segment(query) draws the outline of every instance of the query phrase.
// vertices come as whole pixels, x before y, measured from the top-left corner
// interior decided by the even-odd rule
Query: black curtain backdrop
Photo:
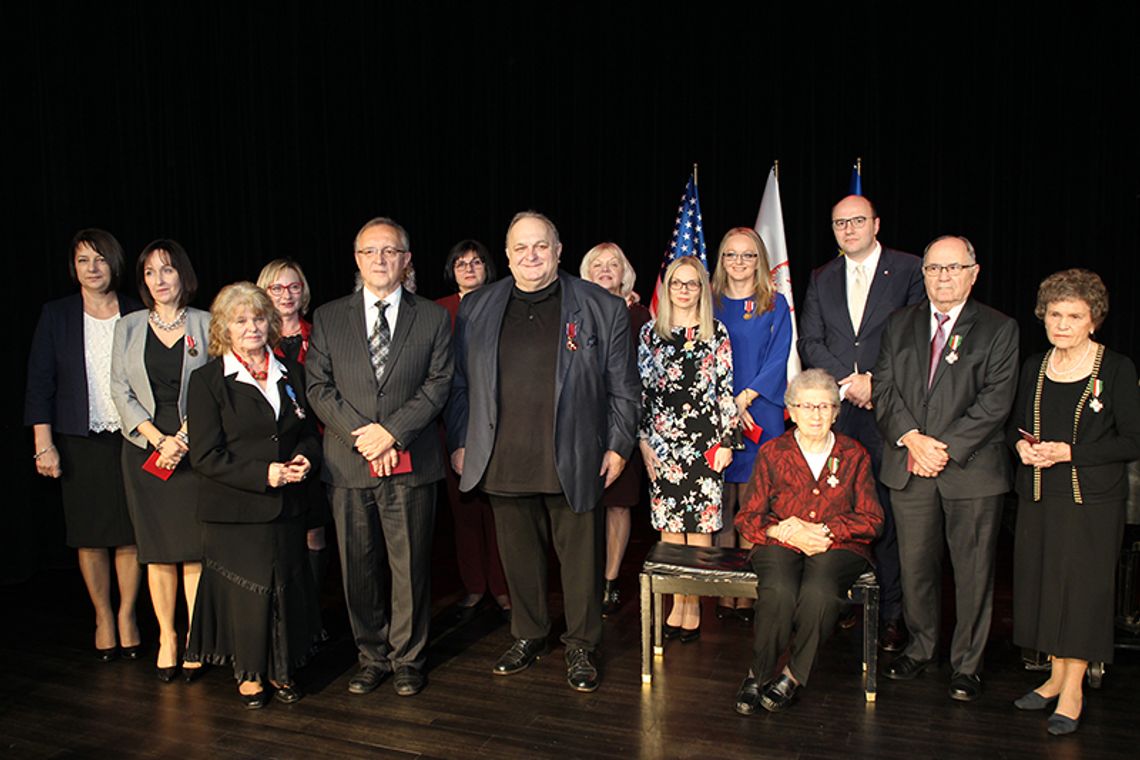
[[[852,162],[863,157],[865,191],[880,209],[883,243],[917,253],[939,233],[964,233],[976,244],[982,269],[975,296],[1020,319],[1025,352],[1045,345],[1032,311],[1039,279],[1063,267],[1086,266],[1106,276],[1114,302],[1102,337],[1111,346],[1133,355],[1137,328],[1134,290],[1140,166],[1135,135],[1137,5],[960,3],[940,5],[758,3],[565,6],[508,3],[74,2],[5,2],[0,33],[4,47],[3,202],[9,266],[3,286],[9,313],[14,376],[3,418],[9,550],[0,556],[0,578],[16,578],[66,558],[57,487],[33,475],[30,432],[22,427],[23,365],[41,303],[73,291],[66,273],[67,245],[76,229],[94,225],[114,232],[128,252],[129,267],[149,239],[173,236],[189,250],[202,283],[196,305],[206,309],[218,287],[238,279],[254,279],[264,261],[288,254],[305,266],[316,305],[347,292],[353,279],[353,234],[372,215],[392,215],[409,229],[421,295],[443,296],[442,261],[451,243],[468,236],[486,241],[506,271],[501,242],[512,213],[530,207],[547,213],[562,231],[564,268],[575,273],[583,252],[601,240],[618,241],[638,269],[638,290],[647,301],[690,167],[699,162],[700,195],[710,250],[732,225],[753,225],[770,165],[778,159],[795,297],[801,301],[810,270],[835,254],[828,208],[846,192]]]

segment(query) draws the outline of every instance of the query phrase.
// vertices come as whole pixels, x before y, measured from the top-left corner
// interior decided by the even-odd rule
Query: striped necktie
[[[369,351],[377,382],[382,378],[391,343],[391,334],[389,325],[385,316],[385,312],[389,304],[381,301],[377,303],[378,311],[377,320],[369,339]]]

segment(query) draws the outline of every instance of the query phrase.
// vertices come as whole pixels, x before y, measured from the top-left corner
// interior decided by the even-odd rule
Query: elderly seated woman
[[[835,627],[847,590],[871,564],[870,544],[882,527],[883,513],[876,497],[869,455],[857,441],[831,431],[841,402],[835,380],[823,370],[811,369],[800,374],[787,386],[785,404],[796,427],[761,446],[735,522],[742,535],[755,545],[750,560],[758,578],[752,667],[737,693],[736,711],[751,715],[759,705],[772,712],[786,708],[808,680],[819,646]],[[781,673],[773,672],[791,642],[790,656]]]

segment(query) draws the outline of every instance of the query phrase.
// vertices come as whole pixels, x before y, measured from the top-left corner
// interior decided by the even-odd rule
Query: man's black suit
[[[1010,461],[1004,443],[1004,424],[1015,398],[1018,370],[1018,326],[1014,320],[969,298],[949,331],[932,383],[928,386],[932,332],[929,300],[896,312],[888,322],[874,374],[872,399],[885,446],[880,478],[891,490],[899,540],[905,620],[912,636],[904,654],[919,662],[934,658],[940,625],[942,541],[945,533],[954,570],[957,619],[949,654],[954,672],[969,675],[979,673],[991,620],[994,557],[1004,495],[1010,488]],[[946,443],[949,461],[935,478],[922,478],[908,471],[908,450],[896,442],[912,429]]]
[[[805,368],[820,368],[829,372],[838,381],[854,372],[869,372],[877,360],[883,331],[890,313],[925,299],[920,258],[906,253],[882,247],[875,271],[872,275],[861,322],[857,333],[852,325],[847,298],[847,258],[839,256],[813,271],[799,319],[798,351]],[[860,442],[870,453],[878,498],[884,512],[883,529],[874,546],[877,574],[881,589],[880,615],[884,621],[899,620],[903,614],[897,538],[888,489],[879,481],[883,450],[883,443],[872,411],[844,402],[835,426],[836,430]]]
[[[347,604],[361,665],[393,670],[406,666],[423,669],[430,616],[430,561],[435,499],[435,482],[443,478],[443,458],[432,423],[445,405],[452,375],[450,318],[444,308],[404,290],[381,382],[377,381],[370,357],[363,293],[358,292],[320,307],[315,313],[306,365],[309,403],[325,425],[322,479],[332,487],[332,504],[339,545]],[[352,431],[375,421],[395,438],[397,448],[410,452],[413,471],[378,479],[370,474],[369,464],[355,448]]]

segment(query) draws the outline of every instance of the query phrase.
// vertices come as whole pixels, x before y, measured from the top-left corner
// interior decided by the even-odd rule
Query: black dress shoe
[[[402,666],[396,669],[393,679],[393,686],[397,695],[402,696],[413,696],[417,694],[424,688],[426,680],[422,673],[412,666]]]
[[[760,699],[759,686],[756,678],[748,676],[743,681],[737,693],[736,697],[735,708],[736,712],[742,715],[752,715],[760,704]]]
[[[1075,732],[1079,726],[1079,718],[1071,718],[1054,712],[1047,720],[1047,730],[1050,735],[1057,736],[1067,735]]]
[[[132,646],[125,646],[120,649],[120,656],[126,660],[137,660],[140,656],[141,645],[136,645]]]
[[[884,671],[885,676],[893,680],[911,680],[918,676],[930,663],[930,661],[920,661],[905,655],[901,655],[892,662]]]
[[[672,640],[681,637],[682,633],[684,629],[679,626],[673,626],[666,623],[662,627],[663,640]]]
[[[910,638],[901,620],[893,620],[884,623],[879,639],[879,647],[884,651],[893,653],[902,651]]]
[[[512,675],[528,668],[535,660],[549,652],[546,638],[541,639],[516,639],[509,649],[498,659],[493,668],[493,674],[503,676]]]
[[[179,671],[179,667],[177,666],[163,667],[156,667],[156,675],[159,680],[164,683],[170,683],[175,679]]]
[[[700,627],[693,629],[680,628],[680,633],[678,637],[682,644],[686,644],[693,643],[699,640],[700,636]]]
[[[957,701],[970,702],[977,700],[982,694],[982,680],[979,674],[954,673],[950,681],[949,694],[950,698]]]
[[[599,686],[599,677],[593,653],[581,648],[576,648],[567,651],[565,657],[567,668],[567,682],[574,690],[582,692],[594,692]]]
[[[263,689],[255,694],[243,694],[239,691],[238,695],[241,703],[247,709],[259,709],[264,707],[268,703],[267,690]]]
[[[769,712],[778,712],[789,706],[798,692],[799,686],[794,680],[785,674],[782,674],[766,684],[763,689],[760,698],[761,706]]]
[[[119,657],[119,649],[117,646],[113,646],[105,649],[96,648],[96,659],[101,662],[107,663],[113,661]]]
[[[201,664],[197,667],[187,667],[184,663],[181,670],[183,681],[188,684],[192,683],[200,678],[203,674],[207,667],[205,664]]]
[[[716,616],[717,620],[722,621],[728,620],[736,618],[736,610],[734,607],[718,604],[716,607]]]
[[[379,665],[365,665],[349,680],[348,691],[354,694],[366,694],[376,689],[390,673],[387,669]]]
[[[853,628],[857,625],[858,619],[857,612],[853,609],[847,609],[840,617],[838,621],[839,628],[845,630],[849,630]]]
[[[452,625],[461,626],[466,625],[475,619],[480,609],[482,599],[473,605],[467,606],[460,604],[456,604],[452,618]]]
[[[274,691],[273,698],[284,704],[293,704],[299,701],[303,695],[299,688],[293,682],[289,681],[273,687]]]
[[[1054,702],[1058,700],[1059,695],[1055,695],[1051,697],[1046,697],[1033,690],[1013,701],[1015,708],[1024,711],[1033,711],[1044,710]]]
[[[605,587],[603,595],[602,612],[603,617],[610,616],[617,612],[621,605],[621,599],[616,579],[605,581]]]

